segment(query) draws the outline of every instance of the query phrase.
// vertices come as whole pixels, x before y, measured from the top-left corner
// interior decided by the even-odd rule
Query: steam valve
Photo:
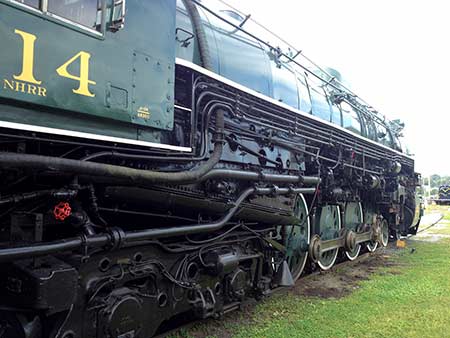
[[[53,212],[55,219],[62,221],[63,221],[68,217],[71,215],[72,210],[69,203],[67,202],[61,202],[57,205],[56,205]]]

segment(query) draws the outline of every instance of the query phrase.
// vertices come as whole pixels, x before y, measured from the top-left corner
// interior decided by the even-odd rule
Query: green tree
[[[431,179],[431,185],[430,183],[431,188],[438,188],[440,186],[441,178],[439,175],[435,174],[430,177]]]
[[[443,176],[442,178],[441,176],[440,182],[440,186],[446,185],[450,185],[450,176]]]

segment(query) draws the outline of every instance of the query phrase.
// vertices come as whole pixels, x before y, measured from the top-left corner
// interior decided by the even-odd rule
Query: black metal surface
[[[188,235],[203,233],[209,233],[217,231],[224,227],[232,218],[239,209],[244,201],[252,194],[263,195],[270,195],[268,194],[280,195],[304,193],[314,193],[316,189],[310,188],[249,188],[242,193],[222,219],[212,223],[179,226],[167,228],[141,230],[139,231],[125,232],[119,228],[110,229],[108,234],[88,236],[83,235],[77,238],[66,239],[61,241],[46,243],[41,243],[29,246],[0,249],[0,262],[10,262],[19,259],[36,257],[84,248],[105,248],[109,247],[117,249],[123,246],[131,245],[133,242]]]
[[[195,182],[207,173],[220,161],[223,147],[224,111],[220,109],[216,109],[216,130],[214,144],[214,149],[209,159],[205,163],[193,170],[186,172],[167,172],[140,170],[98,163],[93,163],[38,155],[3,153],[0,153],[0,165],[8,167],[24,168],[34,170],[49,170],[69,173],[77,175],[83,175],[107,177],[120,179],[139,184],[170,183],[174,184]]]

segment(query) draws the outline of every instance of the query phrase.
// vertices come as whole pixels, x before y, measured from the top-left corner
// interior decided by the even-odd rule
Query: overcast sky
[[[327,66],[339,70],[355,92],[391,119],[401,118],[406,124],[404,144],[415,154],[417,171],[427,175],[434,173],[450,175],[450,103],[450,3],[444,0],[413,1],[399,0],[382,0],[372,1],[350,0],[276,0],[224,0],[247,13],[251,13],[252,17],[286,39],[322,66]]]

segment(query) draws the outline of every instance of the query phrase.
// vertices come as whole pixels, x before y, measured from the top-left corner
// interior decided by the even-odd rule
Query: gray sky
[[[224,0],[246,13],[251,13],[252,17],[286,39],[322,66],[328,66],[339,70],[355,92],[384,114],[392,119],[401,118],[406,124],[404,144],[415,154],[417,171],[427,175],[434,173],[450,175],[450,149],[448,148],[450,136],[450,110],[448,102],[450,98],[450,3],[444,0],[413,1],[401,0],[382,0],[372,1],[350,0],[289,0]]]

